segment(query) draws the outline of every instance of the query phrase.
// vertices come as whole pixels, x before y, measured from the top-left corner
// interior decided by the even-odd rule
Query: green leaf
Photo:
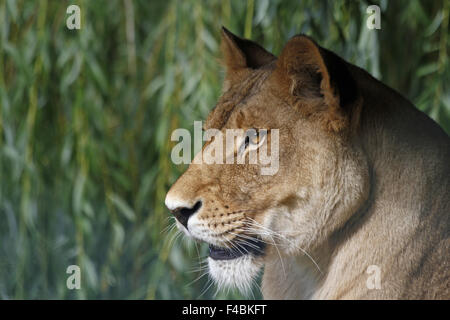
[[[133,210],[118,194],[114,193],[110,193],[109,195],[108,193],[108,197],[111,201],[116,207],[123,216],[132,222],[135,218],[135,214]]]
[[[427,64],[418,68],[416,72],[416,76],[419,77],[423,77],[435,72],[438,70],[439,66],[437,62],[433,62],[428,64]]]

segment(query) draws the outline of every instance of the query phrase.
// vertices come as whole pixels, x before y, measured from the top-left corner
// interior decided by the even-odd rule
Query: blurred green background
[[[193,281],[203,274],[198,265],[206,256],[206,248],[176,236],[163,203],[166,191],[185,168],[172,164],[170,134],[175,128],[182,127],[192,130],[194,120],[204,119],[219,95],[223,74],[219,61],[220,26],[224,25],[235,33],[258,41],[275,54],[279,53],[287,39],[298,33],[310,35],[322,45],[365,69],[406,96],[450,132],[449,49],[449,1],[319,1],[315,0],[181,1],[120,1],[0,0],[0,299],[134,299],[156,299],[213,298],[216,291],[208,282],[208,275]],[[66,26],[68,4],[78,4],[81,9],[81,30],[68,30]],[[366,7],[374,3],[381,7],[381,30],[368,30]],[[81,266],[81,290],[68,290],[66,268],[73,264]],[[217,298],[240,298],[236,292],[218,292]]]

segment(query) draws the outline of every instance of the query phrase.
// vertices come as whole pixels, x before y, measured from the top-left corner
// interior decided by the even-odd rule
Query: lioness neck
[[[331,237],[308,253],[319,263],[320,273],[312,264],[309,258],[285,258],[283,262],[289,272],[287,277],[274,265],[267,265],[265,272],[264,297],[290,299],[371,299],[450,298],[450,290],[448,286],[450,241],[448,236],[450,204],[450,165],[450,145],[448,135],[429,118],[399,94],[381,83],[359,68],[350,66],[353,75],[357,81],[364,101],[362,110],[358,139],[368,164],[370,187],[368,197],[343,225],[334,232]]]
[[[312,294],[312,298],[422,298],[449,297],[448,278],[449,273],[448,264],[449,240],[448,236],[449,224],[448,214],[450,210],[449,200],[450,180],[450,148],[448,136],[442,129],[399,94],[373,78],[365,71],[355,68],[353,72],[362,93],[364,104],[361,116],[361,143],[368,162],[370,174],[370,193],[367,201],[329,241],[332,254],[325,276],[317,281],[317,290]],[[378,287],[370,284],[370,267],[380,271]]]

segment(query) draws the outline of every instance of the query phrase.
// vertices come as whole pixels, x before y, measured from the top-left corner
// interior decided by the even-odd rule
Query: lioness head
[[[357,141],[358,119],[361,98],[345,62],[332,53],[320,47],[307,36],[296,36],[288,41],[278,58],[250,40],[242,39],[223,29],[221,46],[226,73],[222,95],[205,122],[204,129],[214,128],[226,135],[226,129],[242,129],[242,135],[237,137],[237,145],[232,155],[243,156],[265,144],[268,152],[275,151],[272,143],[276,137],[279,166],[272,174],[261,174],[265,164],[248,162],[231,164],[206,163],[196,164],[195,160],[205,155],[214,139],[206,142],[201,153],[197,154],[194,161],[168,192],[165,203],[177,219],[177,224],[187,235],[210,244],[209,268],[210,274],[220,286],[231,286],[246,291],[264,264],[277,263],[280,256],[303,255],[324,243],[361,206],[368,194],[368,171],[366,161]],[[260,135],[262,128],[267,134]],[[230,155],[224,152],[224,159]]]

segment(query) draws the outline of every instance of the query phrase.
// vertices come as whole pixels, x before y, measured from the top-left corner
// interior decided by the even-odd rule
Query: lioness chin
[[[260,270],[264,269],[262,288],[264,299],[391,299],[450,298],[449,268],[450,156],[450,139],[439,126],[399,94],[372,77],[367,72],[343,60],[305,36],[296,36],[288,41],[278,58],[250,40],[242,39],[223,28],[221,49],[226,70],[222,96],[207,118],[204,129],[214,128],[224,133],[227,129],[267,129],[266,142],[275,139],[269,130],[277,129],[279,133],[279,169],[274,175],[261,175],[261,164],[247,162],[240,164],[199,164],[203,153],[199,152],[187,170],[169,190],[165,202],[177,219],[178,227],[191,237],[210,244],[209,269],[212,276],[221,287],[234,287],[247,291]],[[242,136],[234,154],[259,148],[258,135],[252,139]],[[204,152],[213,143],[212,139],[204,144]]]

